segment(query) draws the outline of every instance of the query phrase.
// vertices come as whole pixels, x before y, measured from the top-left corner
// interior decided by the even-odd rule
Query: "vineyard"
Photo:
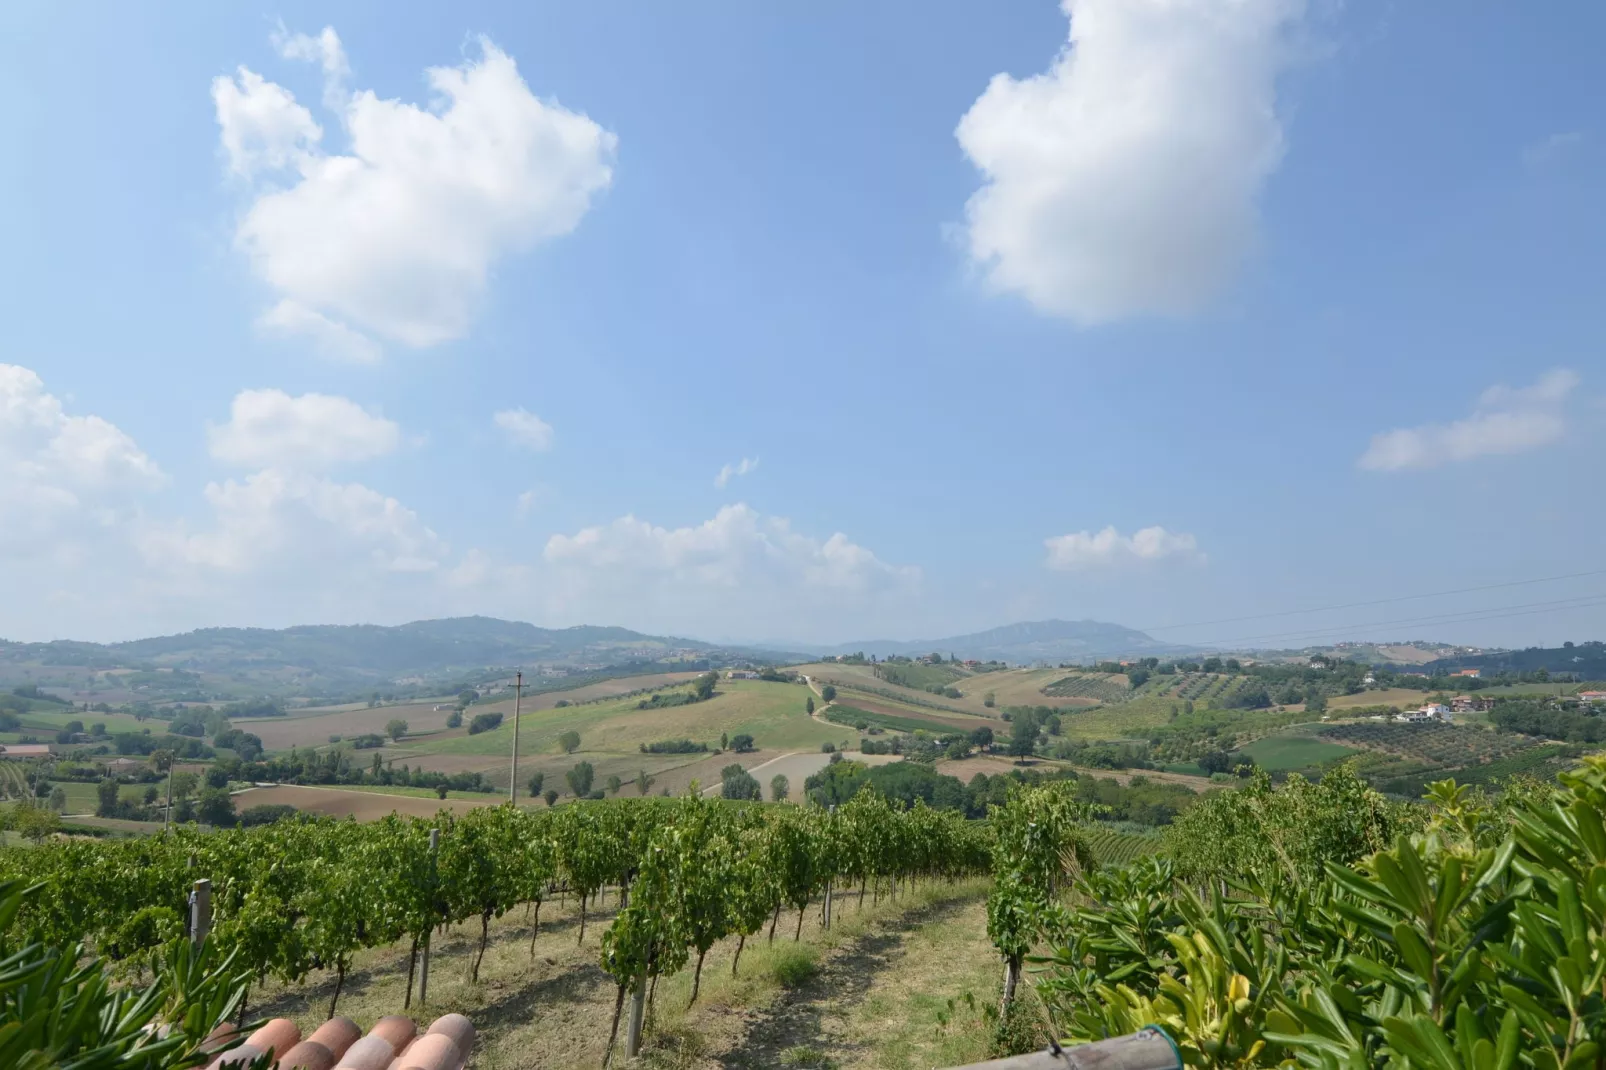
[[[621,993],[693,963],[693,999],[707,950],[729,934],[744,942],[794,910],[799,931],[809,906],[833,887],[896,895],[916,879],[950,878],[986,869],[986,845],[978,827],[920,804],[904,812],[868,792],[831,812],[812,807],[737,806],[702,798],[617,800],[530,812],[506,806],[410,822],[394,816],[369,825],[323,820],[296,820],[256,829],[202,834],[188,829],[153,838],[118,841],[58,840],[34,849],[0,851],[0,878],[21,877],[41,887],[9,924],[10,935],[33,934],[55,947],[85,941],[97,953],[135,973],[154,964],[168,942],[182,933],[188,890],[199,876],[213,882],[213,944],[259,981],[299,982],[318,969],[334,977],[329,1013],[335,1013],[353,956],[364,949],[402,944],[407,950],[409,1001],[416,955],[439,926],[470,923],[480,934],[467,969],[477,976],[491,921],[520,906],[530,909],[538,928],[541,904],[559,895],[579,900],[579,937],[584,939],[587,905],[611,888],[624,903],[602,936],[602,963]],[[431,851],[431,830],[439,830],[438,849]]]
[[[1413,724],[1387,722],[1340,724],[1321,729],[1322,737],[1336,742],[1405,756],[1441,767],[1455,767],[1495,760],[1535,745],[1536,741],[1527,737],[1435,722]]]
[[[1053,682],[1041,689],[1046,696],[1068,698],[1077,697],[1094,699],[1105,704],[1117,704],[1129,700],[1133,693],[1125,676],[1098,673],[1076,673]]]
[[[834,809],[728,804],[696,797],[579,803],[538,813],[506,806],[428,822],[391,819],[373,825],[305,820],[255,830],[96,843],[64,839],[0,854],[0,888],[22,875],[39,889],[1,912],[0,947],[28,934],[62,948],[81,938],[125,980],[148,972],[173,989],[186,891],[198,875],[212,879],[215,921],[206,954],[224,957],[241,979],[294,981],[323,970],[333,1015],[355,956],[365,948],[400,947],[388,967],[411,1000],[416,952],[451,925],[469,932],[450,946],[459,971],[478,974],[491,921],[522,907],[534,946],[543,904],[562,897],[578,905],[577,940],[583,948],[588,906],[601,934],[599,967],[610,995],[594,1007],[595,1050],[612,1049],[627,996],[638,992],[650,1007],[661,978],[676,974],[675,998],[696,1005],[710,948],[736,946],[716,986],[741,971],[743,945],[763,938],[766,960],[788,970],[769,942],[785,947],[832,892],[885,899],[990,870],[985,933],[1006,966],[1002,1004],[965,1019],[988,1034],[996,1054],[1126,1034],[1155,1023],[1168,1030],[1187,1066],[1434,1069],[1591,1067],[1606,1021],[1606,893],[1600,893],[1606,759],[1592,759],[1557,785],[1519,784],[1498,798],[1449,783],[1433,784],[1424,803],[1390,802],[1347,769],[1275,787],[1266,775],[1198,800],[1161,836],[1104,824],[1071,780],[1020,785],[978,825],[918,804],[904,811],[867,790]],[[217,1001],[184,1035],[194,1039],[237,1004]],[[822,1055],[786,1054],[783,1065],[830,1065]],[[950,1000],[936,1031],[964,1011]],[[598,919],[597,900],[611,893],[614,911]]]

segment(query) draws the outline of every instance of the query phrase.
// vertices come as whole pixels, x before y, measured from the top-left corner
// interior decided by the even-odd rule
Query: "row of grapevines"
[[[954,815],[925,808],[900,811],[868,792],[835,811],[756,804],[740,806],[700,797],[604,801],[539,811],[503,806],[421,820],[393,816],[372,824],[305,818],[255,829],[205,833],[185,828],[152,838],[110,841],[58,840],[34,849],[0,851],[0,879],[11,875],[42,886],[9,927],[61,947],[84,940],[106,958],[138,966],[184,930],[187,895],[197,877],[212,881],[213,941],[256,977],[295,983],[317,968],[335,974],[332,1015],[353,957],[362,949],[409,942],[409,982],[418,951],[438,926],[479,920],[480,941],[468,970],[477,978],[492,920],[521,905],[530,906],[538,929],[540,904],[558,890],[579,897],[582,941],[588,904],[610,886],[629,899],[604,938],[604,963],[622,983],[676,969],[695,951],[699,965],[715,941],[737,933],[744,941],[770,919],[772,935],[783,906],[803,912],[822,889],[847,882],[896,886],[915,877],[984,869],[987,857],[979,833]]]

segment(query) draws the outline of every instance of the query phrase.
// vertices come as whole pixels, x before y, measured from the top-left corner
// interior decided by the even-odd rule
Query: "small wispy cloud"
[[[738,464],[725,464],[715,478],[715,486],[722,489],[726,487],[732,478],[746,475],[756,470],[759,465],[759,458],[742,458]]]
[[[1514,454],[1546,446],[1560,439],[1567,429],[1565,401],[1581,380],[1577,373],[1565,368],[1547,372],[1531,386],[1516,389],[1503,385],[1492,386],[1479,397],[1470,416],[1452,422],[1397,429],[1376,434],[1357,463],[1361,469],[1387,472],[1430,468],[1487,456]]]
[[[519,408],[495,413],[493,419],[495,426],[504,432],[512,443],[537,451],[544,451],[550,448],[554,433],[552,426],[533,413]]]
[[[1554,133],[1526,147],[1522,154],[1524,164],[1530,168],[1541,169],[1558,165],[1585,145],[1586,137],[1584,131],[1574,130]]]

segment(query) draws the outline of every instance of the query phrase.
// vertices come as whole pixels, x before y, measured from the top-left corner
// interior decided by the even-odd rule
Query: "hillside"
[[[154,693],[152,698],[208,700],[242,693],[329,696],[381,688],[393,690],[521,667],[528,672],[548,669],[548,676],[628,667],[639,673],[651,665],[713,664],[756,658],[771,660],[780,655],[720,646],[691,639],[648,635],[618,627],[579,626],[554,630],[485,616],[418,621],[396,626],[356,625],[309,625],[283,629],[217,628],[111,644],[64,641],[45,643],[0,642],[0,683],[39,683],[73,692],[115,690],[114,684],[126,684],[125,690]],[[116,673],[120,679],[92,681],[91,676]],[[143,674],[136,680],[122,679],[128,673]]]
[[[1429,662],[1421,668],[1430,674],[1469,668],[1477,668],[1490,675],[1501,672],[1518,673],[1545,671],[1552,673],[1568,673],[1577,679],[1592,680],[1606,679],[1606,642],[1589,641],[1578,644],[1568,643],[1556,648],[1539,647],[1477,655],[1451,656]]]
[[[1117,624],[1090,620],[1074,621],[1050,620],[1011,624],[971,634],[909,641],[873,640],[847,643],[818,652],[836,656],[858,652],[883,658],[892,655],[914,656],[935,652],[964,659],[1005,661],[1018,664],[1041,662],[1076,661],[1136,654],[1178,653],[1192,649],[1157,640],[1143,632]]]

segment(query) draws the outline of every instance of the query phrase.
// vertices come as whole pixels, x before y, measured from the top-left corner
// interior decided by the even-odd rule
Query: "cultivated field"
[[[235,792],[234,799],[238,811],[260,805],[289,805],[306,812],[344,818],[353,817],[360,821],[376,820],[393,812],[412,817],[431,817],[443,808],[461,813],[478,805],[496,805],[505,801],[505,796],[490,794],[470,796],[466,793],[452,793],[454,797],[442,801],[433,794],[397,794],[347,789],[292,785],[278,785]]]

